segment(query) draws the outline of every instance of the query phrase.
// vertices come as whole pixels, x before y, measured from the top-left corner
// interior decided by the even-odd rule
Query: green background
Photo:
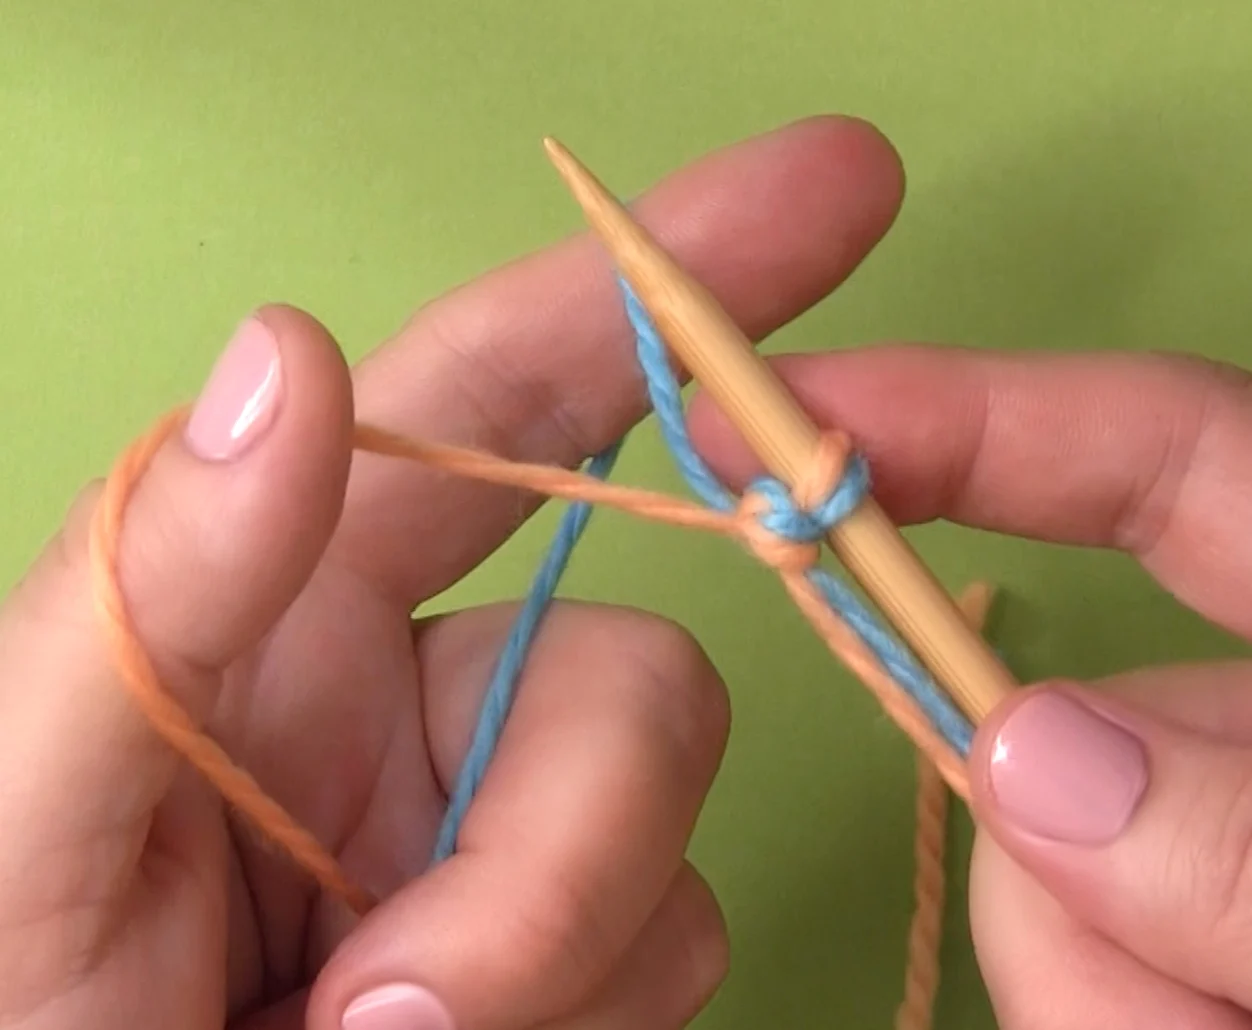
[[[73,491],[158,413],[193,393],[229,329],[256,302],[277,297],[313,310],[357,356],[396,327],[416,305],[494,264],[551,241],[579,223],[536,146],[548,131],[565,138],[626,196],[703,151],[808,114],[838,110],[873,119],[899,146],[909,170],[909,195],[897,230],[838,295],[771,341],[770,348],[822,348],[896,336],[1006,347],[1184,349],[1237,361],[1249,356],[1252,129],[1252,6],[1240,0],[1191,4],[1120,0],[1033,3],[827,0],[404,2],[0,0],[0,325],[0,478],[0,579],[11,584],[56,523]],[[572,593],[649,607],[690,625],[724,672],[734,695],[738,727],[694,850],[727,907],[734,944],[733,978],[700,1025],[705,1030],[761,1027],[887,1027],[898,995],[909,900],[912,763],[900,738],[818,646],[765,573],[724,545],[608,516],[597,521],[567,585]],[[1012,591],[997,637],[1022,676],[1100,673],[1147,661],[1217,654],[1234,646],[1171,603],[1125,560],[931,527],[911,535],[952,588],[990,574]],[[957,857],[940,1026],[991,1026],[963,921],[963,850]],[[455,594],[458,603],[522,590],[555,513],[548,513]],[[677,487],[649,427],[632,444],[618,479]]]

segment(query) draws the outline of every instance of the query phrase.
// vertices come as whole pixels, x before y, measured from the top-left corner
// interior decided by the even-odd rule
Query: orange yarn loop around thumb
[[[866,685],[957,794],[968,799],[965,766],[937,733],[911,698],[895,684],[861,640],[835,615],[803,573],[819,559],[818,545],[792,543],[771,535],[758,523],[759,502],[749,494],[737,512],[721,513],[654,492],[618,486],[575,472],[548,465],[510,462],[472,449],[410,440],[371,425],[356,426],[354,444],[359,451],[428,464],[457,475],[573,501],[610,506],[658,522],[715,532],[742,541],[758,558],[776,569],[787,591],[825,643]],[[224,800],[328,892],[342,899],[360,914],[369,910],[376,900],[349,879],[334,856],[267,793],[164,689],[129,613],[119,584],[118,561],[126,505],[157,452],[185,421],[185,408],[166,416],[125,451],[112,472],[94,519],[91,535],[91,566],[98,617],[121,678],[152,728],[220,793]],[[804,479],[796,495],[816,499],[837,482],[847,455],[846,438],[832,434],[823,444],[810,476]]]
[[[185,408],[166,416],[124,452],[108,480],[93,519],[90,536],[90,561],[98,620],[114,659],[116,670],[145,718],[155,731],[217,790],[221,797],[326,890],[343,899],[359,914],[368,911],[375,900],[348,879],[338,864],[320,843],[260,787],[253,777],[233,762],[218,743],[193,721],[184,708],[165,689],[143,645],[122,594],[118,568],[124,513],[134,491],[159,449],[186,422]]]

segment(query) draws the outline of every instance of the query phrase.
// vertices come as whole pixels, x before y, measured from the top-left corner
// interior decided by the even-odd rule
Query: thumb
[[[1075,918],[1164,975],[1204,993],[1252,1010],[1252,751],[1193,730],[1131,703],[1070,684],[1057,684],[1024,692],[1006,702],[981,729],[970,757],[975,814],[985,830]]]
[[[115,535],[117,581],[124,608],[165,691],[198,727],[217,703],[222,670],[262,639],[302,589],[322,555],[341,512],[352,448],[351,378],[338,349],[318,323],[296,311],[275,306],[246,321],[220,358],[184,425],[161,443],[104,535]],[[179,766],[173,751],[158,738],[119,675],[93,597],[93,521],[106,494],[97,484],[84,492],[59,533],[0,611],[0,826],[21,828],[0,851],[0,910],[8,919],[36,894],[46,907],[64,891],[100,890],[91,899],[111,898],[142,855],[154,810],[169,790]],[[68,845],[90,870],[64,869]]]

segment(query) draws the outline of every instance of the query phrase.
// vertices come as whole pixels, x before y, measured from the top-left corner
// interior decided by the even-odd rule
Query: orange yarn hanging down
[[[761,500],[747,494],[736,512],[722,513],[658,493],[614,485],[584,474],[548,465],[512,462],[468,448],[410,440],[379,428],[358,424],[354,447],[361,452],[427,464],[452,474],[567,500],[608,506],[658,522],[714,532],[736,540],[777,572],[788,594],[832,652],[864,682],[893,721],[908,735],[920,753],[916,894],[917,910],[910,936],[906,1000],[897,1017],[897,1030],[924,1030],[929,1024],[938,972],[937,955],[943,900],[943,863],[946,786],[968,801],[968,784],[964,763],[932,726],[914,700],[898,686],[856,634],[832,610],[804,573],[819,561],[820,546],[793,542],[773,534],[758,522]],[[184,409],[167,415],[125,452],[111,474],[91,528],[92,581],[99,618],[121,677],[154,730],[221,794],[222,798],[329,893],[340,898],[361,915],[376,901],[348,878],[335,858],[214,741],[163,688],[128,612],[119,584],[118,556],[126,506],[157,451],[185,420]],[[795,494],[820,497],[839,481],[848,452],[848,440],[840,434],[825,436],[812,470]]]

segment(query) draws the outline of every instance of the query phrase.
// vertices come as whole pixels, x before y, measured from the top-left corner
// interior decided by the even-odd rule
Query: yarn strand
[[[163,443],[185,420],[186,412],[180,409],[162,420],[124,454],[107,482],[90,529],[89,552],[97,614],[117,669],[143,715],[158,734],[217,790],[221,797],[328,892],[343,899],[359,915],[371,909],[375,899],[350,880],[333,857],[244,770],[237,766],[212,737],[196,726],[190,716],[163,687],[128,611],[120,585],[118,561],[124,512],[134,490]]]
[[[943,776],[925,754],[917,754],[917,776],[914,853],[914,912],[908,936],[904,997],[896,1015],[895,1030],[931,1030],[940,979],[940,962],[945,901],[945,871],[949,793]],[[970,626],[980,632],[984,631],[994,592],[984,584],[973,584],[957,601]]]
[[[820,566],[821,542],[831,528],[856,509],[869,490],[868,468],[842,433],[824,434],[809,474],[791,489],[770,477],[761,477],[736,498],[696,453],[686,428],[680,387],[655,327],[627,284],[621,282],[647,392],[674,462],[703,505],[651,491],[607,483],[624,441],[593,457],[584,471],[507,460],[470,448],[405,438],[378,426],[356,425],[353,449],[365,454],[420,463],[460,476],[570,502],[493,672],[468,751],[453,788],[431,859],[437,864],[455,854],[458,832],[502,735],[528,653],[595,506],[611,507],[662,524],[711,532],[734,540],[777,573],[786,593],[833,655],[861,680],[918,751],[920,766],[915,848],[917,909],[910,934],[905,1000],[897,1015],[897,1030],[927,1030],[938,980],[938,941],[943,905],[943,852],[948,790],[969,801],[965,763],[974,728],[906,647],[842,583]],[[333,855],[272,798],[164,689],[127,610],[117,568],[126,505],[157,451],[186,420],[185,408],[166,416],[126,450],[112,472],[91,529],[92,579],[98,618],[120,674],[143,715],[171,749],[198,770],[231,807],[329,894],[340,898],[357,914],[367,913],[377,900],[351,881]]]
[[[946,840],[949,797],[944,778],[927,757],[919,752],[917,756],[917,781],[914,856],[914,911],[908,936],[903,1000],[896,1016],[895,1030],[931,1030],[940,980],[940,959],[946,890],[945,885]]]
[[[856,632],[835,614],[808,573],[808,563],[816,560],[816,547],[773,537],[756,522],[757,506],[747,503],[737,512],[712,511],[667,495],[605,483],[591,475],[550,466],[512,462],[468,448],[410,440],[364,423],[356,428],[355,448],[361,452],[421,462],[450,473],[490,483],[521,487],[584,504],[612,507],[656,522],[703,530],[738,539],[777,570],[789,595],[836,657],[864,682],[889,715],[938,769],[952,790],[964,799],[969,795],[963,762],[928,719],[918,703],[904,692]],[[324,855],[315,859],[311,843],[286,815],[280,817],[270,802],[262,804],[256,782],[233,766],[213,739],[193,726],[183,709],[162,689],[126,612],[117,583],[117,547],[125,503],[158,448],[182,423],[185,413],[179,412],[165,418],[128,450],[116,467],[92,531],[98,612],[112,644],[115,658],[144,713],[171,746],[193,764],[247,819],[268,835],[323,885],[337,894],[362,898],[359,892],[345,890],[339,874],[330,875]]]

